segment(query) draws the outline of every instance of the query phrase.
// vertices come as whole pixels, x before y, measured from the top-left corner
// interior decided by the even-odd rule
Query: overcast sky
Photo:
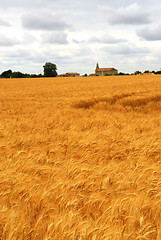
[[[59,74],[67,72],[78,72],[81,74],[86,74],[94,73],[97,61],[101,67],[114,67],[120,72],[132,73],[137,70],[143,71],[148,70],[160,70],[161,66],[161,13],[161,0],[155,0],[84,0],[5,0],[0,0],[0,73],[9,69],[13,71],[20,71],[24,73],[43,73],[43,65],[47,62],[56,63]]]

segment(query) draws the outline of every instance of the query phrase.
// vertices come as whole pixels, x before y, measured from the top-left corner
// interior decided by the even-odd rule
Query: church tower
[[[97,71],[99,68],[99,64],[98,63],[96,64],[95,75],[97,75]]]
[[[96,67],[96,71],[99,67],[99,64],[97,62]]]

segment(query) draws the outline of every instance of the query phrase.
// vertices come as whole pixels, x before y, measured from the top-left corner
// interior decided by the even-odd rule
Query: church
[[[98,63],[97,62],[95,73],[96,76],[103,76],[110,75],[114,75],[118,74],[118,70],[114,68],[100,68]]]

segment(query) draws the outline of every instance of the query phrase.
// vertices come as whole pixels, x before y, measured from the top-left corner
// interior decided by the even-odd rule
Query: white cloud
[[[67,34],[64,32],[49,32],[51,33],[47,33],[44,35],[43,33],[42,38],[42,42],[45,43],[56,44],[60,44],[65,45],[63,44],[68,44]]]
[[[154,68],[160,68],[161,56],[156,54],[161,46],[161,23],[160,9],[161,5],[160,0],[141,0],[112,0],[114,1],[106,0],[79,0],[75,1],[71,0],[66,1],[64,0],[31,0],[0,0],[0,23],[1,35],[0,42],[1,56],[0,54],[1,69],[8,68],[12,69],[17,65],[16,71],[40,73],[44,63],[48,61],[55,62],[58,66],[58,72],[77,71],[81,73],[89,72],[93,72],[97,61],[106,67],[114,66],[120,71],[128,72],[137,70],[138,67],[148,69],[150,65]],[[157,41],[157,45],[152,43],[152,41]],[[150,57],[151,61],[147,58]]]

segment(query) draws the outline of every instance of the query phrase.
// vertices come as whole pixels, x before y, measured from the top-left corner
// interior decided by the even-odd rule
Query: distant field
[[[0,79],[0,240],[143,240],[147,239],[154,240],[161,240],[161,76],[152,76],[76,77],[72,78]]]

